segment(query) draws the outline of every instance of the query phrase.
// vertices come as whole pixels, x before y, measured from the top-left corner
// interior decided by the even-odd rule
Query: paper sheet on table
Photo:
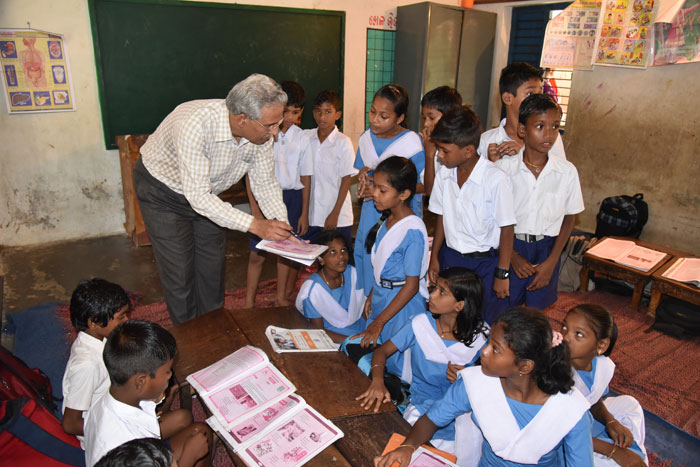
[[[277,241],[261,240],[256,246],[256,248],[273,253],[288,259],[310,266],[328,247],[324,245],[307,244],[303,244],[287,239],[285,240]]]
[[[664,277],[681,282],[685,282],[700,287],[700,258],[678,258],[674,264],[662,275]]]

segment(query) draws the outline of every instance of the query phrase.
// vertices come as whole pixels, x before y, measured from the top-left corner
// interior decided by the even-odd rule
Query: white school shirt
[[[513,202],[517,222],[514,229],[516,234],[524,234],[554,236],[558,236],[565,215],[577,214],[585,210],[577,171],[574,165],[568,161],[551,156],[537,179],[523,161],[524,147],[516,156],[506,156],[497,161],[495,165],[506,173],[510,178],[512,184]]]
[[[140,401],[141,409],[117,401],[108,391],[88,412],[84,427],[85,437],[85,451],[87,467],[91,467],[101,459],[108,451],[130,440],[142,438],[161,438],[160,427],[155,410],[157,404],[152,401]]]
[[[433,189],[430,197],[429,210],[434,213],[443,216],[443,224],[447,246],[461,253],[484,252],[492,248],[498,248],[500,240],[500,228],[515,224],[516,219],[513,207],[513,197],[511,183],[507,175],[487,159],[479,158],[469,177],[460,188],[457,182],[457,168],[448,169],[440,163],[437,167]]]
[[[493,143],[500,144],[505,141],[514,141],[508,135],[505,130],[506,119],[504,118],[497,127],[487,131],[481,134],[479,145],[477,151],[481,157],[488,159],[488,146]],[[561,135],[559,134],[556,139],[549,153],[549,154],[555,158],[566,160],[565,152]]]
[[[312,162],[309,157],[302,157],[307,153],[303,150],[304,146],[304,130],[293,124],[285,133],[279,132],[277,141],[273,144],[274,162],[275,173],[283,190],[298,190],[303,188],[301,181],[301,176],[312,175]]]
[[[108,391],[110,384],[109,376],[102,357],[105,341],[91,336],[81,330],[72,345],[70,355],[63,378],[62,385],[63,404],[62,409],[63,414],[66,408],[85,412]],[[84,436],[78,436],[82,446],[84,450]],[[83,418],[87,415],[83,412]]]
[[[326,220],[336,203],[342,178],[345,176],[357,174],[357,170],[353,167],[355,154],[351,140],[335,127],[328,137],[321,143],[318,138],[317,129],[305,130],[305,134],[307,143],[306,148],[313,165],[309,214],[309,226],[324,226]],[[346,227],[353,225],[353,215],[350,194],[348,190],[338,217],[338,227]]]

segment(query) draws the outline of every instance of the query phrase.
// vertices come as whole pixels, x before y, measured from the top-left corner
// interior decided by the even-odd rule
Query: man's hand
[[[292,227],[285,222],[274,220],[258,219],[254,219],[249,228],[248,231],[263,239],[272,241],[283,240],[289,238],[291,234]]]

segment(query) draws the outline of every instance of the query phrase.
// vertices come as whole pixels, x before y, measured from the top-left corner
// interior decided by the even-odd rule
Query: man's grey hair
[[[262,74],[253,74],[238,83],[230,90],[226,99],[226,107],[233,115],[244,114],[253,119],[258,120],[261,116],[263,107],[270,105],[280,105],[284,106],[287,102],[287,96],[278,83],[272,79]]]

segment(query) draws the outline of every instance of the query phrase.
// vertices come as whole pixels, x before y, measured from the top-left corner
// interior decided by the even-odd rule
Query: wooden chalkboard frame
[[[172,0],[88,0],[93,39],[102,122],[106,149],[116,149],[115,137],[122,134],[152,133],[165,116],[178,104],[195,99],[223,98],[234,83],[254,72],[267,74],[277,80],[290,79],[299,81],[306,89],[306,106],[302,126],[314,127],[311,109],[314,96],[322,89],[331,88],[343,95],[344,61],[345,12],[338,11]],[[208,59],[217,69],[230,70],[225,77],[215,77],[214,73],[202,73],[204,79],[191,83],[198,69],[187,61],[188,54],[196,60],[205,60],[207,51],[196,45],[183,49],[182,59],[173,56],[174,47],[169,47],[167,38],[162,40],[151,31],[170,27],[169,19],[184,13],[189,17],[206,18],[207,24],[242,18],[249,20],[245,29],[205,27],[198,25],[189,36],[193,39],[221,33],[221,39],[215,43],[226,50],[214,51]],[[155,73],[137,63],[155,63],[153,69],[172,69],[182,65],[188,74],[148,84]],[[269,28],[250,29],[265,18],[283,17],[279,31]],[[296,47],[294,42],[271,42],[270,37],[281,36],[285,32],[299,35],[301,45]],[[172,28],[168,33],[175,34],[174,41],[181,41],[185,33]],[[233,45],[238,46],[236,59],[243,55],[244,60],[234,60]],[[287,55],[276,53],[278,47],[287,48]],[[125,57],[133,53],[141,54],[133,59]],[[257,53],[252,57],[245,57],[245,53]],[[215,84],[203,82],[209,80],[219,81]],[[123,16],[115,17],[114,10]]]

